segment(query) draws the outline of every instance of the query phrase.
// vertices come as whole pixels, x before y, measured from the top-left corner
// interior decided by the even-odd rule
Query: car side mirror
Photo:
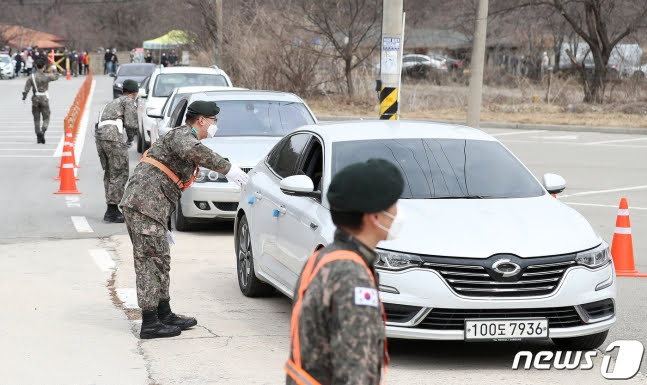
[[[160,109],[150,107],[146,109],[146,114],[150,117],[152,118],[163,119],[162,113]]]
[[[280,183],[280,188],[282,192],[288,195],[296,196],[311,197],[321,199],[321,191],[314,191],[314,186],[313,182],[309,176],[303,175],[294,175],[283,179]]]
[[[566,187],[566,182],[564,178],[559,175],[550,173],[543,174],[543,184],[546,190],[551,194],[557,194],[562,192]]]
[[[116,74],[114,73],[110,73],[109,76],[115,78],[116,78]]]
[[[147,98],[147,94],[145,90],[146,89],[140,88],[138,91],[138,97],[141,98]]]

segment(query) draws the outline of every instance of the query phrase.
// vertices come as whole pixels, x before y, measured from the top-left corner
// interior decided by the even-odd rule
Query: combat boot
[[[42,134],[36,134],[37,138],[37,143],[39,144],[44,143],[44,138]]]
[[[118,223],[124,223],[124,219],[123,215],[119,210],[116,204],[108,204],[106,212],[105,212],[103,220],[107,222]]]
[[[160,301],[158,308],[158,317],[161,322],[167,325],[171,325],[179,327],[183,330],[185,330],[194,326],[197,325],[197,320],[192,317],[181,317],[173,313],[171,310],[169,301]]]
[[[140,339],[146,339],[170,337],[181,335],[181,330],[178,326],[167,325],[161,322],[158,318],[157,308],[154,310],[142,310],[142,324],[140,334]]]

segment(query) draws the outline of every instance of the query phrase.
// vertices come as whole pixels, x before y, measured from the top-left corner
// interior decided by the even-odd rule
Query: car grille
[[[238,202],[212,202],[216,208],[222,211],[236,211],[238,204]]]
[[[425,262],[422,266],[437,271],[457,294],[472,297],[526,297],[548,295],[556,289],[568,268],[577,264],[570,256],[559,257],[557,261],[553,258],[546,257],[529,260],[516,257],[512,257],[521,268],[520,272],[514,277],[503,278],[500,274],[493,272],[491,262],[500,258],[500,256],[494,256],[484,260],[478,261],[478,265],[473,259],[468,260],[452,258],[452,263],[444,263],[437,260]]]
[[[250,172],[252,168],[248,168],[242,167],[241,170],[246,173],[249,173],[249,170]]]
[[[540,308],[518,309],[452,309],[434,308],[429,314],[417,327],[419,328],[441,330],[464,330],[466,319],[513,319],[536,318],[547,318],[549,327],[552,328],[563,328],[574,327],[584,325],[584,322],[578,314],[574,307],[560,307],[556,308]]]

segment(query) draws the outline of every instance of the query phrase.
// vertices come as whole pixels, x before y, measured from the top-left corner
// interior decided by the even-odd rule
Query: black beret
[[[132,92],[138,92],[139,88],[138,83],[135,81],[131,79],[128,79],[123,82],[123,88],[122,86],[123,91]]]
[[[373,213],[385,210],[398,201],[404,189],[404,180],[398,168],[389,161],[382,159],[370,159],[365,162],[348,165],[333,176],[327,194],[327,198],[331,205],[331,208],[340,211],[367,213]]]
[[[188,107],[188,112],[205,116],[210,117],[214,116],[218,114],[220,109],[215,102],[205,101],[198,100],[191,103]]]

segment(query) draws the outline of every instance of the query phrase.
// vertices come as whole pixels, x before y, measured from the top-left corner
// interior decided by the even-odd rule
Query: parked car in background
[[[137,151],[141,153],[149,148],[151,144],[151,129],[156,120],[153,116],[160,116],[162,107],[175,88],[183,86],[215,86],[232,87],[231,81],[226,73],[220,69],[203,67],[187,67],[183,66],[173,67],[160,67],[155,68],[152,74],[143,81],[140,90],[137,100],[139,126],[138,133]]]
[[[380,295],[386,312],[388,336],[398,338],[476,341],[496,341],[551,340],[566,350],[591,350],[602,344],[616,319],[616,284],[614,267],[608,245],[578,212],[550,195],[564,190],[566,181],[556,174],[544,174],[542,185],[508,149],[493,137],[479,130],[463,126],[411,121],[353,121],[329,123],[302,127],[283,138],[249,173],[249,181],[239,201],[234,236],[239,287],[244,296],[259,296],[273,291],[270,285],[291,298],[304,264],[313,252],[333,242],[334,228],[326,195],[332,177],[345,166],[372,158],[383,158],[398,166],[407,182],[397,208],[406,218],[398,239],[379,242],[377,246]]]
[[[445,58],[447,65],[448,70],[453,71],[462,72],[463,68],[462,60],[445,57]]]
[[[218,130],[214,138],[201,140],[204,144],[214,151],[226,157],[246,172],[263,158],[272,147],[284,136],[300,126],[314,124],[316,120],[314,115],[304,101],[294,94],[281,92],[244,90],[229,90],[192,93],[180,98],[170,117],[171,126],[176,127],[184,124],[187,106],[197,100],[215,101],[220,109],[217,119]],[[225,176],[214,171],[201,167],[195,183],[183,193],[172,217],[173,227],[180,231],[190,230],[195,222],[232,221],[235,216],[241,191],[238,185],[228,181]]]
[[[15,74],[15,66],[14,62],[11,57],[7,54],[0,54],[0,78],[6,78],[10,79],[14,78]]]
[[[113,88],[113,98],[116,98],[122,95],[123,82],[128,79],[134,80],[140,85],[146,77],[148,77],[155,69],[157,65],[150,63],[128,63],[120,65],[116,73],[109,75],[114,77]]]
[[[156,119],[151,131],[151,140],[153,143],[169,131],[172,127],[170,123],[171,114],[174,110],[181,98],[185,96],[193,93],[213,91],[242,90],[247,90],[244,88],[216,86],[193,86],[189,87],[177,87],[167,99],[163,106],[161,115],[157,116],[150,116]]]
[[[402,72],[409,76],[416,77],[425,77],[432,71],[439,71],[446,72],[448,68],[447,66],[447,62],[444,58],[437,56],[431,56],[419,54],[405,54],[402,58]]]

